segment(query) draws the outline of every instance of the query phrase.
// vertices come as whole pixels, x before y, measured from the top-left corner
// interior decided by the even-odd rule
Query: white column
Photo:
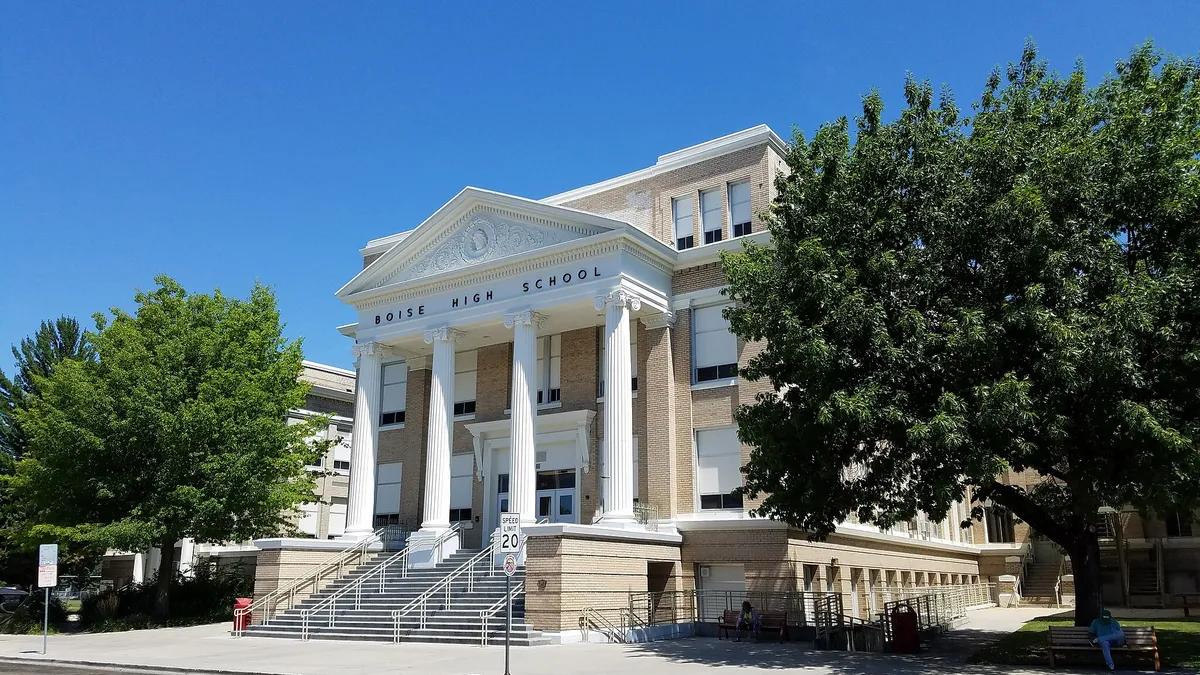
[[[605,365],[604,441],[602,460],[604,469],[600,479],[606,487],[602,493],[604,504],[604,519],[612,521],[633,521],[633,437],[630,332],[629,309],[636,311],[641,307],[641,300],[627,291],[620,289],[595,299],[595,308],[606,308],[605,333]]]
[[[429,403],[425,484],[422,530],[441,531],[449,528],[450,491],[451,481],[451,448],[452,444],[455,361],[455,345],[461,338],[462,332],[449,326],[424,332],[424,341],[433,346]]]
[[[145,555],[139,552],[134,554],[133,558],[132,583],[142,583],[146,581],[145,568]]]
[[[530,309],[505,316],[505,326],[514,330],[511,390],[512,394],[510,426],[510,510],[521,514],[522,522],[532,523],[536,521],[536,462],[536,402],[537,334],[544,322],[544,316]]]
[[[388,352],[387,346],[376,342],[367,342],[353,345],[352,354],[358,361],[353,433],[351,440],[351,466],[348,489],[347,526],[342,539],[362,539],[374,532],[374,506],[377,454],[377,431],[381,393],[382,359]]]
[[[194,578],[195,542],[194,538],[183,538],[180,543],[180,553],[178,563],[178,568],[180,575],[186,578]]]

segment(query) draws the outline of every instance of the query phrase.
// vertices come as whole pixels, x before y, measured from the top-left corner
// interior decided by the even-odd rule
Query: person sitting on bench
[[[740,641],[743,629],[751,630],[756,637],[760,629],[760,620],[758,615],[749,601],[742,602],[742,610],[738,617],[737,626],[738,635],[735,641]]]
[[[1110,670],[1116,670],[1111,654],[1111,646],[1122,647],[1125,643],[1125,635],[1119,623],[1113,619],[1111,613],[1107,610],[1102,610],[1099,617],[1092,622],[1088,630],[1093,637],[1091,642],[1100,646],[1105,661]]]

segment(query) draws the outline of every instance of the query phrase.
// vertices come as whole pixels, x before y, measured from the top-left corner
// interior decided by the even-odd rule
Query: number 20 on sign
[[[520,514],[516,513],[502,513],[500,521],[500,551],[503,553],[519,553],[521,546],[521,527]]]

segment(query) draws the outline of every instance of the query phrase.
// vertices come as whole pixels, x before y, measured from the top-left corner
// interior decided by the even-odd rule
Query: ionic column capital
[[[527,309],[522,311],[506,315],[504,322],[505,327],[510,329],[519,324],[528,325],[533,325],[535,329],[540,331],[546,320],[546,316],[531,309]]]
[[[594,301],[594,307],[598,310],[610,306],[627,307],[634,311],[640,310],[641,306],[641,298],[634,294],[624,289],[617,289],[605,295],[597,296]]]
[[[388,345],[378,342],[370,341],[372,342],[356,343],[352,346],[352,356],[356,359],[366,356],[376,356],[381,358],[391,354],[391,349]]]
[[[655,329],[673,327],[676,320],[676,316],[673,312],[668,311],[660,313],[641,317],[641,321],[645,327],[652,330]]]
[[[448,326],[444,326],[440,328],[428,330],[424,331],[424,342],[427,344],[432,344],[436,341],[444,341],[456,344],[460,342],[465,333],[461,330]]]

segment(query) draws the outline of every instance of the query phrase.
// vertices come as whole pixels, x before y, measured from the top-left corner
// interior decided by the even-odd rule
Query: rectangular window
[[[380,516],[398,515],[400,511],[400,494],[402,467],[402,463],[398,462],[391,463],[381,463],[377,465],[375,507],[375,515]]]
[[[384,364],[382,375],[381,415],[380,422],[381,426],[403,423],[406,403],[407,375],[407,364],[403,362]]]
[[[458,352],[455,356],[454,405],[454,415],[474,414],[476,408],[478,355],[477,350]]]
[[[338,498],[334,497],[329,508],[329,521],[327,535],[330,539],[344,534],[346,525],[347,513],[347,500],[344,498]]]
[[[730,219],[733,237],[739,237],[751,234],[752,230],[752,224],[750,198],[750,183],[748,180],[729,184]]]
[[[638,435],[633,437],[632,468],[632,476],[633,480],[632,484],[633,500],[634,503],[639,503],[640,491],[640,468],[641,463],[639,459],[640,452]]]
[[[561,349],[561,335],[556,335],[543,337],[538,339],[537,352],[537,378],[538,388],[537,401],[538,405],[548,405],[560,401]]]
[[[742,509],[742,497],[731,493],[742,485],[741,463],[742,448],[736,433],[736,428],[696,430],[697,464],[697,484],[701,509]]]
[[[317,537],[319,520],[319,509],[320,507],[318,503],[306,503],[299,506],[301,513],[297,525],[298,529],[302,535],[312,538]]]
[[[472,477],[474,456],[471,452],[452,455],[451,466],[450,522],[463,522],[471,520],[471,510],[473,499],[473,492]]]
[[[336,445],[332,448],[333,460],[333,470],[340,472],[348,472],[350,469],[350,462],[351,450],[348,437],[341,437]]]
[[[720,189],[702,191],[700,195],[702,215],[703,240],[706,245],[722,241],[722,210]]]
[[[692,321],[694,360],[694,378],[696,383],[732,378],[736,376],[737,352],[737,339],[729,330],[729,325],[722,313],[724,309],[723,305],[695,309],[692,314]]]
[[[598,380],[599,386],[598,397],[605,397],[606,357],[606,341],[604,328],[600,327],[598,334],[599,338],[598,359]],[[638,389],[637,327],[635,322],[630,321],[630,366],[632,391],[636,393]]]
[[[691,197],[681,197],[672,200],[672,205],[674,228],[677,250],[684,250],[694,247],[693,220],[693,203]]]

